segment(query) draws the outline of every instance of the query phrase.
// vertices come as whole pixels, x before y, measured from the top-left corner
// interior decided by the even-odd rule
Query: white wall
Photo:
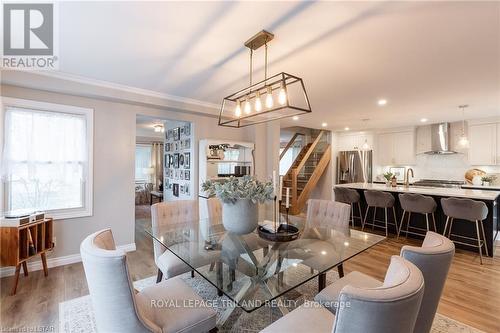
[[[134,243],[134,179],[136,128],[136,115],[145,115],[168,119],[175,119],[192,122],[196,131],[194,152],[198,151],[197,143],[200,138],[221,138],[245,141],[253,141],[255,128],[235,129],[217,127],[217,118],[173,111],[164,108],[122,103],[100,99],[81,97],[6,85],[1,85],[1,96],[25,99],[30,99],[45,102],[80,106],[94,109],[94,173],[93,216],[89,217],[55,221],[55,234],[57,241],[55,249],[49,256],[56,257],[75,255],[79,253],[79,246],[84,237],[95,231],[108,227],[112,228],[117,245]],[[256,140],[256,148],[260,153],[256,161],[258,165],[266,165],[268,143],[264,140]],[[198,177],[197,170],[191,176],[197,182]],[[197,155],[192,161],[193,165],[198,165]],[[265,170],[258,167],[257,171],[265,174]],[[197,183],[192,187],[196,192],[198,188]]]

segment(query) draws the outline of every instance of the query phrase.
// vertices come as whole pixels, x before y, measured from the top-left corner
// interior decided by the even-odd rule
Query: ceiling
[[[158,119],[150,117],[140,115],[136,117],[136,136],[142,137],[159,138],[164,138],[164,133],[154,131],[154,125],[165,125],[165,120]]]
[[[303,78],[311,101],[313,113],[296,120],[282,121],[282,126],[296,125],[317,128],[325,121],[330,129],[363,129],[417,125],[422,117],[432,122],[460,120],[457,104],[470,103],[466,118],[476,118],[500,115],[500,2],[123,2],[63,2],[59,5],[60,71],[71,74],[218,104],[223,97],[248,85],[248,50],[243,47],[244,42],[262,28],[274,32],[275,38],[269,45],[270,74],[285,71]],[[254,56],[255,78],[263,77],[263,54],[259,49]],[[380,97],[389,100],[385,107],[376,106]]]

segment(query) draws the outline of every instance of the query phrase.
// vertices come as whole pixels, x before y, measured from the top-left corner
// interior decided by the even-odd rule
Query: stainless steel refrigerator
[[[337,184],[364,182],[372,183],[372,151],[355,150],[353,151],[340,151],[337,158]]]

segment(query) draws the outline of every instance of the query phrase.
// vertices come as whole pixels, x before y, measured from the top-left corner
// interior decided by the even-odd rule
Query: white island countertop
[[[432,187],[414,186],[406,187],[399,185],[396,187],[389,187],[384,184],[364,183],[351,183],[347,184],[338,184],[333,186],[338,187],[342,187],[363,190],[373,190],[402,193],[414,193],[418,194],[439,196],[446,197],[457,197],[484,200],[496,200],[500,193],[500,191],[482,190],[459,188],[444,188]]]

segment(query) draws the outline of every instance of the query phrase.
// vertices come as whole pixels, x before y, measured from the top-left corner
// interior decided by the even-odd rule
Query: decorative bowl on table
[[[287,242],[295,240],[299,238],[300,234],[300,230],[296,226],[289,224],[280,224],[276,231],[272,230],[261,225],[257,228],[259,236],[264,239],[269,241],[278,242]]]

